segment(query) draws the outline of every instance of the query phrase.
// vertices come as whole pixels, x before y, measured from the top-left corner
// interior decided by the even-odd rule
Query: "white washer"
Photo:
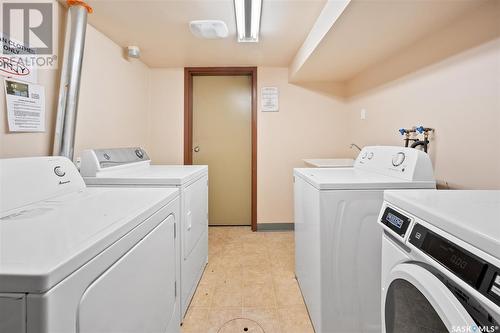
[[[179,312],[179,297],[176,293],[176,257],[174,226],[180,207],[177,189],[88,189],[73,163],[64,157],[37,157],[0,160],[0,332],[56,333],[133,332],[163,332],[174,333],[180,331]]]
[[[204,165],[151,165],[147,154],[141,147],[129,148],[99,149],[83,151],[81,158],[81,166],[80,171],[85,181],[88,186],[151,187],[167,187],[180,189],[181,212],[179,222],[179,249],[180,281],[179,290],[181,297],[181,322],[186,312],[208,260],[208,167]]]
[[[499,332],[500,317],[500,191],[420,191],[387,191],[384,197],[385,201],[379,217],[380,224],[384,229],[382,244],[382,313],[383,332]]]
[[[427,154],[411,148],[376,146],[364,148],[355,161],[354,167],[329,169],[320,168],[298,169],[294,170],[296,275],[315,330],[320,333],[342,332],[380,332],[380,317],[380,244],[382,232],[377,222],[377,217],[383,202],[383,190],[393,188],[436,188],[431,162]]]

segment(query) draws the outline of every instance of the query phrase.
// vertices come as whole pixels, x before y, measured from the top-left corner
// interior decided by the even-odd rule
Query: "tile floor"
[[[210,227],[209,232],[209,262],[188,310],[182,328],[182,333],[227,333],[250,332],[281,333],[303,333],[314,332],[296,280],[294,276],[294,239],[293,232],[264,232],[252,233],[249,227]]]

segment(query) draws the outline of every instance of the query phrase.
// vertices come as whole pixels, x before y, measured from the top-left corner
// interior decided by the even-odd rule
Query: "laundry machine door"
[[[434,332],[472,332],[477,325],[453,293],[433,274],[423,267],[415,264],[405,263],[394,267],[386,280],[382,298],[382,320],[385,333],[398,333],[402,332],[409,333]]]
[[[77,315],[77,332],[84,333],[110,332],[131,333],[155,333],[159,332],[172,333],[179,331],[178,300],[176,296],[176,256],[174,238],[174,230],[175,216],[171,214],[150,232],[124,255],[95,280],[86,290],[81,298]],[[174,327],[174,330],[167,331],[169,327]],[[178,325],[172,325],[172,321],[176,321]]]
[[[183,257],[186,261],[198,244],[201,237],[206,237],[208,226],[208,177],[203,177],[187,187],[183,191],[183,205],[182,210],[184,227],[182,232],[183,236]]]

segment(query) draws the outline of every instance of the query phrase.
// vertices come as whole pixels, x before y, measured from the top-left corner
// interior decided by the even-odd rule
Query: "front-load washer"
[[[384,333],[416,332],[499,332],[500,310],[500,191],[443,191],[431,190],[425,191],[406,190],[402,191],[387,191],[384,196],[384,204],[379,217],[379,223],[384,229],[382,244],[382,279],[381,316]]]
[[[409,148],[380,146],[364,148],[355,161],[354,167],[329,169],[317,168],[294,169],[296,276],[315,330],[320,333],[373,332],[380,332],[380,244],[382,231],[377,222],[377,217],[383,202],[383,190],[394,188],[435,188],[432,165],[428,155],[421,151]]]
[[[0,332],[27,333],[163,332],[170,333],[180,332],[179,310],[179,296],[176,292],[176,255],[174,226],[179,214],[180,206],[177,189],[121,189],[87,188],[73,163],[64,157],[37,157],[0,160]]]
[[[179,249],[180,281],[179,290],[181,297],[181,321],[186,312],[208,260],[208,167],[204,165],[151,165],[148,155],[141,147],[131,148],[97,149],[82,151],[80,172],[88,186],[151,187],[174,188],[180,189],[181,212],[179,222]]]

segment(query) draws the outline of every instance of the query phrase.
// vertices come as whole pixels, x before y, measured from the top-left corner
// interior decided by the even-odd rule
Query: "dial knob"
[[[370,152],[367,157],[370,161],[373,157],[374,155],[374,153],[373,152]]]
[[[405,158],[405,154],[402,152],[398,152],[397,154],[393,156],[392,161],[393,166],[397,167],[398,166],[399,166],[404,162]]]
[[[367,157],[368,153],[366,152],[364,152],[361,157],[363,159],[365,159]]]
[[[136,149],[135,152],[136,156],[141,159],[143,159],[144,155],[143,151],[140,149]]]

